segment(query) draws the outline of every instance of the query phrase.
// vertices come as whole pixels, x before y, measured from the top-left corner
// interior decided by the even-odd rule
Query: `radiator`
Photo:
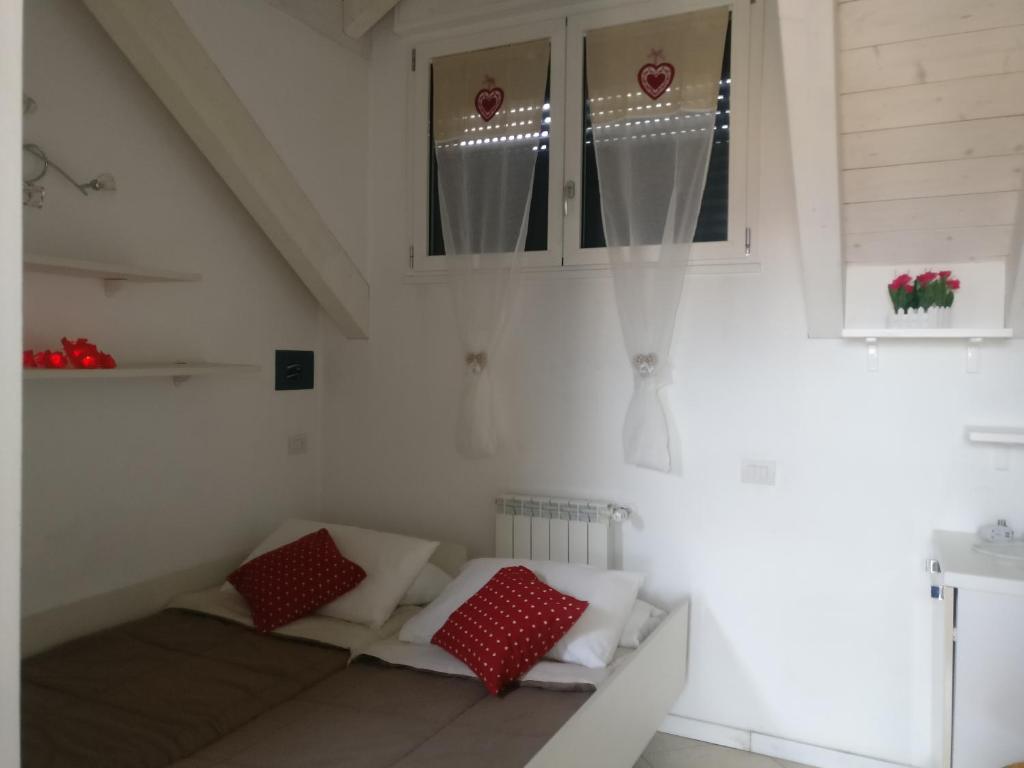
[[[618,523],[630,517],[631,509],[622,505],[600,501],[518,495],[504,495],[496,498],[495,552],[497,557],[557,561],[608,568],[610,561],[609,529],[612,523]]]

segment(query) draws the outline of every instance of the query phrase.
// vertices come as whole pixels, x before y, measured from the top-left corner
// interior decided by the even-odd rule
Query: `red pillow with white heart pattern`
[[[268,632],[309,614],[353,589],[366,578],[366,572],[358,565],[342,556],[328,531],[323,528],[266,553],[245,563],[228,576],[228,580],[246,600],[250,608],[255,628],[261,632]]]
[[[431,641],[465,663],[481,680],[491,694],[496,695],[535,665],[569,630],[587,608],[588,603],[564,594],[541,582],[533,572],[522,566],[501,568],[483,587],[451,614],[445,624],[434,634]]]

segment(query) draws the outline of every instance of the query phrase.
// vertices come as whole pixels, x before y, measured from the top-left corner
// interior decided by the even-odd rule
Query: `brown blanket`
[[[500,697],[488,696],[480,681],[382,665],[361,657],[344,672],[336,673],[205,750],[180,763],[175,768],[437,768],[522,768],[588,697],[590,692],[572,692],[523,687]]]
[[[336,671],[346,667],[347,651],[267,636],[222,620],[171,610],[71,642],[26,660],[22,666],[22,765],[26,768],[161,768],[210,744]]]
[[[172,610],[65,645],[26,661],[23,666],[23,765],[27,767],[182,768],[424,768],[435,766],[449,768],[522,768],[587,698],[590,693],[521,688],[499,698],[488,696],[479,681],[393,667],[362,659],[346,669],[347,652],[260,634],[217,619]]]

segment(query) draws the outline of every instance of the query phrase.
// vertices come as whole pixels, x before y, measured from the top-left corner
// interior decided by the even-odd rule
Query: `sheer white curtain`
[[[494,352],[509,316],[516,291],[527,229],[532,187],[540,136],[543,104],[550,52],[549,41],[543,40],[443,57],[433,60],[433,122],[442,230],[458,329],[463,346],[464,386],[456,430],[456,446],[464,456],[479,457],[495,454],[498,446],[492,367]]]
[[[626,349],[634,378],[634,391],[623,426],[623,446],[627,463],[666,472],[672,470],[670,423],[659,391],[672,382],[671,347],[675,322],[701,202],[714,134],[716,105],[728,15],[725,7],[592,31],[587,36],[588,89],[605,233],[611,262],[616,301]]]

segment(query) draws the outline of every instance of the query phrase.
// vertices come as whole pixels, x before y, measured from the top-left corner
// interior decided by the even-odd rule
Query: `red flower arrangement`
[[[108,369],[116,368],[116,361],[112,356],[98,349],[96,345],[83,338],[78,339],[73,341],[65,337],[61,341],[64,351],[56,351],[48,350],[36,352],[30,349],[23,352],[23,368],[40,368],[61,369],[65,368]]]
[[[906,273],[897,276],[887,287],[894,311],[898,314],[902,311],[906,313],[913,309],[927,310],[932,307],[945,308],[951,307],[954,301],[956,291],[960,289],[960,280],[952,278],[952,271],[941,271],[937,272],[929,270],[914,277]]]

